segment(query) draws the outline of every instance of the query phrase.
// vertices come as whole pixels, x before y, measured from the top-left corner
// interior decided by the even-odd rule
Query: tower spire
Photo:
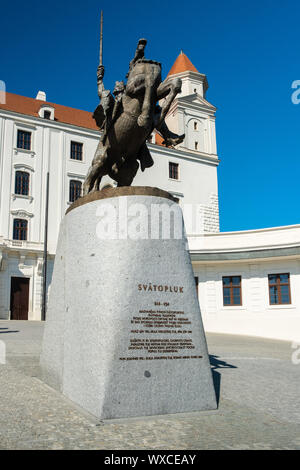
[[[198,71],[185,54],[182,49],[181,51],[177,58],[168,74],[168,76],[178,73],[189,71],[200,73]]]

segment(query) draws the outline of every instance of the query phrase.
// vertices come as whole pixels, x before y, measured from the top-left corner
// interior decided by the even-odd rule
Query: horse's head
[[[155,61],[149,60],[142,58],[137,61],[130,72],[128,78],[128,82],[135,82],[135,83],[139,82],[139,77],[142,82],[146,83],[148,77],[150,77],[150,81],[152,82],[153,86],[158,86],[161,81],[161,63]]]

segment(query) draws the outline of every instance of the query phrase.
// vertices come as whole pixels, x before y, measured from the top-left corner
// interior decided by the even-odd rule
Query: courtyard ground
[[[164,450],[189,449],[300,449],[300,365],[292,363],[292,344],[287,342],[242,336],[207,334],[208,346],[219,405],[218,410],[210,412],[196,412],[183,414],[103,421],[98,420],[84,411],[40,380],[39,364],[43,327],[43,322],[0,321],[0,340],[5,342],[7,354],[6,364],[0,364],[0,449],[105,449],[109,450],[150,449]]]

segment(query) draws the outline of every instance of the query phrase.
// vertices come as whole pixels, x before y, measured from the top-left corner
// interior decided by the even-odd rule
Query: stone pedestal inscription
[[[134,207],[147,208],[148,212],[141,209],[140,224],[147,223],[150,228],[149,215],[152,205],[164,204],[170,207],[174,205],[172,200],[154,195],[125,195],[98,200],[94,197],[86,204],[78,205],[66,215],[61,227],[45,328],[41,364],[45,381],[88,411],[100,418],[115,418],[216,409],[216,400],[191,263],[185,238],[153,239],[149,237],[131,239],[125,236],[103,239],[99,238],[99,214],[103,214],[104,204],[109,203],[115,210],[110,211],[110,218],[114,212],[124,225],[124,214],[118,212],[120,199],[125,200],[130,212]],[[181,208],[176,203],[174,211],[181,216]],[[114,221],[114,226],[118,227],[119,220]]]
[[[155,299],[155,292],[161,292],[177,294],[183,293],[184,286],[167,286],[152,284],[147,285],[138,284],[138,290],[142,295],[144,291],[151,293],[149,304],[153,303],[153,308],[149,309],[141,309],[136,316],[133,316],[130,321],[131,325],[130,333],[133,335],[130,339],[128,351],[132,351],[139,355],[135,357],[120,357],[121,361],[136,360],[140,361],[186,359],[199,359],[203,356],[195,354],[195,347],[192,337],[192,322],[183,310],[171,310],[177,306],[176,298],[169,302],[152,301]]]

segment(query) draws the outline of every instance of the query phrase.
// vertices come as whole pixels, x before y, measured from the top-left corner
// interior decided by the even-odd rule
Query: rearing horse
[[[105,140],[100,139],[90,168],[84,183],[84,195],[93,190],[98,190],[102,177],[108,175],[117,182],[119,186],[130,186],[139,168],[138,160],[140,160],[142,169],[153,165],[153,161],[145,142],[154,128],[162,132],[165,140],[170,139],[176,144],[182,142],[184,136],[178,136],[170,132],[163,121],[177,93],[181,91],[181,79],[161,82],[161,63],[142,58],[137,61],[129,72],[128,79],[118,112],[114,119],[108,128]],[[161,98],[166,98],[162,109],[158,108],[156,104]]]

